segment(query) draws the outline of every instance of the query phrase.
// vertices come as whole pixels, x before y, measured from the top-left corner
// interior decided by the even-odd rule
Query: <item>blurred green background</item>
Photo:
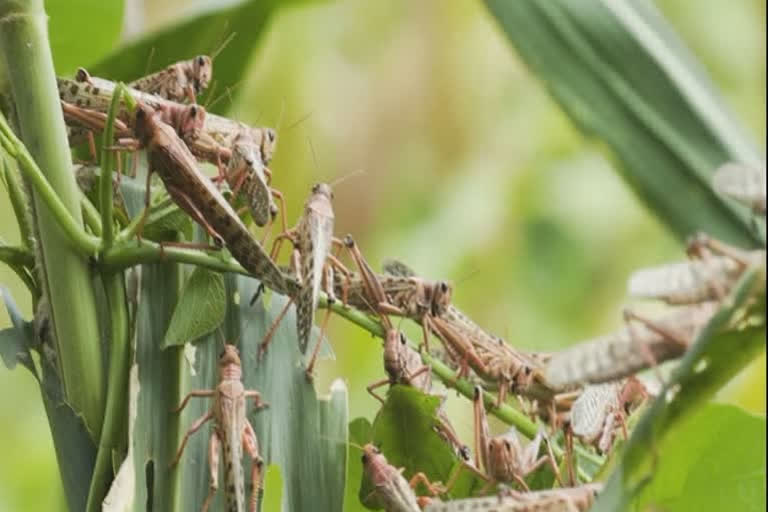
[[[623,184],[602,146],[581,136],[533,76],[527,71],[480,2],[399,1],[391,2],[344,2],[302,5],[279,10],[255,53],[242,61],[249,70],[229,115],[245,122],[278,127],[280,140],[273,168],[276,185],[287,197],[289,223],[297,217],[312,183],[331,180],[360,169],[366,172],[342,182],[335,189],[336,234],[352,233],[375,268],[384,257],[399,257],[430,277],[448,278],[456,284],[454,301],[480,323],[519,347],[548,351],[619,326],[627,276],[633,269],[683,257],[681,246]],[[708,70],[735,113],[765,150],[765,2],[754,0],[736,2],[663,0],[657,5]],[[59,510],[62,492],[45,415],[35,381],[27,371],[0,367],[0,510]],[[344,378],[350,389],[350,417],[373,417],[378,403],[364,390],[367,384],[382,377],[380,343],[341,319],[331,321],[330,334],[337,360],[322,363],[316,385],[323,394],[334,377]],[[722,393],[720,398],[765,413],[765,355]],[[180,1],[148,2],[142,16],[149,31],[173,22],[185,13]],[[3,188],[0,198],[0,237],[11,244],[19,241],[16,226]],[[19,280],[6,267],[0,267],[0,283],[9,287],[27,316],[31,305]],[[460,433],[468,440],[471,418],[463,413],[467,402],[451,398],[448,406]],[[8,325],[7,313],[0,311],[0,328]]]

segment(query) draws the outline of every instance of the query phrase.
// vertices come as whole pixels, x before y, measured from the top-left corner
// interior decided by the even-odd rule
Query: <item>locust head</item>
[[[139,102],[137,106],[135,116],[135,132],[141,146],[144,147],[149,143],[154,134],[155,126],[153,119],[156,115],[156,111],[149,106]]]
[[[324,197],[329,201],[334,198],[333,192],[329,184],[322,183],[318,183],[313,186],[312,191],[312,195],[317,197],[318,196]]]
[[[451,302],[452,294],[452,286],[448,283],[444,281],[438,281],[434,283],[432,291],[432,298],[430,306],[432,315],[438,316],[442,314]]]
[[[263,162],[266,166],[270,163],[276,150],[277,136],[276,131],[271,128],[263,128],[261,131],[262,133],[260,150]]]
[[[178,134],[185,140],[193,140],[198,138],[203,129],[205,123],[206,111],[202,106],[196,104],[192,104],[185,107],[181,112],[175,127]]]
[[[241,366],[241,362],[238,349],[233,345],[225,343],[224,348],[220,354],[218,363],[220,378],[221,380],[232,379],[240,380],[242,373]]]
[[[193,63],[192,78],[194,90],[196,95],[208,87],[209,84],[212,77],[212,59],[208,56],[202,55],[194,58]]]

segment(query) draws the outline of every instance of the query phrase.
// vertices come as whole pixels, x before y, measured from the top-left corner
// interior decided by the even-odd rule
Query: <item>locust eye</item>
[[[197,106],[193,105],[190,108],[190,112],[193,117],[197,116],[198,112],[198,110]]]
[[[198,56],[197,58],[197,62],[199,66],[203,66],[205,64],[205,60],[203,56]]]
[[[403,333],[400,333],[400,340],[402,345],[406,345],[406,339]]]
[[[225,350],[222,350],[219,354],[219,356],[217,357],[222,358],[225,354]]]
[[[276,138],[276,133],[274,132],[275,131],[270,129],[268,130],[267,131],[267,136],[270,142],[274,142]]]
[[[448,287],[446,283],[445,282],[441,282],[440,284],[440,288],[443,293],[447,293],[448,291]]]
[[[511,451],[511,445],[509,441],[505,440],[504,443],[505,447],[507,451]]]
[[[368,461],[368,454],[366,453],[364,453],[361,458],[361,462],[364,464],[366,464]]]

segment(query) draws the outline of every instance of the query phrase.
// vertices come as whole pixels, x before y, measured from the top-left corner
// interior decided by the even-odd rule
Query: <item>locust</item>
[[[703,234],[699,234],[688,243],[688,253],[694,259],[684,262],[672,263],[639,270],[632,274],[628,282],[628,293],[634,297],[648,299],[660,299],[669,304],[691,304],[713,300],[721,300],[732,288],[746,268],[756,263],[765,261],[766,255],[765,249],[748,251],[733,247],[713,239]]]
[[[545,369],[545,379],[554,389],[567,389],[587,383],[599,383],[611,381],[631,375],[643,369],[653,367],[664,361],[680,357],[687,349],[701,328],[705,326],[719,309],[719,304],[713,300],[692,305],[684,305],[673,308],[662,316],[651,320],[630,311],[625,311],[626,326],[612,333],[579,343],[562,351],[553,354]]]
[[[312,324],[318,301],[321,288],[324,282],[329,301],[336,300],[333,292],[334,268],[346,274],[348,272],[344,266],[331,252],[331,248],[334,243],[333,229],[334,223],[334,215],[331,203],[334,195],[329,184],[319,183],[313,186],[310,196],[305,204],[303,213],[295,227],[285,231],[275,238],[271,255],[273,259],[277,257],[283,240],[289,240],[293,246],[291,264],[301,285],[298,293],[291,297],[296,304],[296,323],[300,352],[304,354],[308,346]],[[330,308],[326,315],[311,358],[306,370],[307,375],[310,379],[322,340],[322,333],[325,327],[330,313]],[[290,300],[280,314],[260,345],[260,354],[265,353],[274,330],[287,311]]]
[[[213,239],[216,246],[226,245],[233,257],[249,272],[275,291],[293,297],[299,292],[299,284],[295,279],[283,273],[254,238],[216,187],[197,167],[196,161],[185,144],[171,127],[161,121],[155,111],[149,106],[139,103],[135,117],[135,130],[140,146],[147,149],[149,166],[147,180],[148,190],[152,174],[156,172],[161,178],[171,198],[200,225]],[[150,196],[147,191],[145,208],[142,220],[146,218]]]
[[[482,512],[587,512],[595,501],[598,494],[602,489],[602,483],[593,483],[576,487],[524,492],[509,490],[494,497],[472,498],[442,502],[434,501],[425,507],[425,512],[467,512],[471,511]]]
[[[218,487],[218,470],[220,453],[223,447],[224,463],[224,486],[226,494],[226,509],[231,512],[244,512],[246,507],[242,461],[243,449],[247,451],[252,460],[252,492],[249,511],[256,512],[259,491],[261,486],[261,476],[263,461],[259,453],[258,440],[254,430],[246,416],[246,400],[252,398],[257,409],[268,406],[261,399],[261,395],[258,391],[245,389],[242,383],[241,363],[238,351],[234,345],[226,344],[219,358],[219,383],[215,390],[197,390],[189,392],[173,412],[177,413],[182,411],[192,397],[213,397],[213,403],[209,411],[195,421],[185,434],[177,453],[170,466],[175,467],[180,460],[189,438],[209,420],[214,419],[214,427],[211,432],[208,449],[210,476],[209,492],[202,507],[202,512],[207,511]]]
[[[388,378],[372,383],[366,388],[369,393],[384,405],[384,399],[375,393],[375,389],[384,385],[392,386],[398,384],[409,386],[420,390],[427,394],[431,393],[431,368],[423,363],[420,354],[410,347],[404,334],[393,326],[388,317],[379,308],[378,312],[385,334],[383,357],[385,370]],[[387,300],[384,290],[376,275],[360,251],[352,236],[348,234],[343,240],[343,244],[349,251],[359,270],[365,293],[376,304],[385,304]],[[464,460],[468,460],[469,456],[468,449],[459,439],[442,407],[437,411],[438,423],[435,429],[440,436],[451,445],[455,453]]]
[[[363,486],[367,482],[374,489],[360,500],[369,508],[383,509],[387,512],[421,512],[420,504],[429,502],[429,498],[417,498],[414,489],[419,483],[423,483],[434,497],[446,490],[438,483],[431,483],[424,473],[417,473],[408,481],[402,474],[404,468],[396,468],[389,463],[386,458],[377,447],[369,443],[362,448],[363,480]]]
[[[282,194],[269,187],[270,170],[266,166],[271,160],[275,149],[276,135],[273,129],[263,129],[263,136],[256,140],[249,129],[241,129],[229,148],[231,156],[225,173],[221,168],[221,148],[217,148],[214,139],[207,140],[205,146],[211,149],[198,156],[208,159],[215,159],[220,172],[220,177],[227,180],[235,196],[242,192],[246,199],[248,208],[256,225],[262,227],[273,220],[278,211],[273,196],[282,201]],[[212,59],[206,56],[199,56],[193,59],[175,63],[161,71],[132,82],[130,86],[144,92],[156,94],[168,100],[181,102],[186,98],[193,100],[210,82],[212,70]],[[196,123],[194,132],[177,128],[177,132],[185,142],[196,141],[204,124],[204,118],[202,123]],[[283,231],[285,228],[285,221],[283,216]]]
[[[621,427],[625,440],[627,436],[625,420],[628,412],[649,396],[642,382],[635,377],[630,377],[625,380],[586,386],[580,395],[571,406],[569,422],[571,433],[587,444],[593,445],[602,453],[607,453],[613,444],[616,428]]]
[[[251,127],[239,122],[205,112],[204,108],[198,105],[203,121],[197,137],[184,137],[191,151],[199,158],[215,164],[220,163],[227,164],[231,156],[231,148],[236,138],[245,132],[261,150],[262,163],[268,165],[274,151],[276,133],[270,128]],[[66,114],[74,109],[102,114],[105,119],[115,87],[114,82],[91,76],[81,68],[74,79],[57,78],[59,94],[65,113],[65,121],[78,127],[82,127],[81,121]],[[155,95],[128,88],[128,92],[140,102],[156,110],[167,112],[179,112],[190,106],[168,100]],[[123,105],[115,124],[116,137],[130,136],[129,128],[131,120],[127,109]],[[78,140],[70,140],[74,144]]]
[[[193,104],[197,96],[208,87],[212,77],[212,59],[204,54],[191,59],[177,62],[157,72],[145,76],[130,83],[129,86],[150,94],[155,94],[170,100],[180,102],[188,100]]]
[[[273,221],[279,211],[283,212],[283,230],[285,230],[285,208],[278,209],[274,198],[278,198],[282,203],[282,194],[269,186],[271,171],[263,164],[264,159],[263,155],[268,152],[264,147],[260,147],[247,132],[241,132],[235,140],[231,148],[231,157],[225,175],[227,181],[235,197],[241,191],[247,200],[247,205],[254,223],[258,226],[264,226]],[[271,158],[271,147],[267,158]],[[274,136],[269,140],[274,143]]]
[[[539,458],[538,455],[544,434],[541,429],[534,438],[525,447],[517,431],[513,426],[507,433],[494,437],[490,436],[484,403],[483,392],[481,386],[475,386],[474,393],[475,452],[476,456],[475,467],[483,469],[490,485],[498,483],[510,483],[515,482],[525,491],[530,490],[524,478],[549,462],[557,478],[560,482],[559,470],[547,440],[547,454]]]
[[[510,490],[493,497],[472,498],[442,502],[433,502],[426,506],[424,512],[572,512],[587,512],[595,501],[597,496],[603,487],[601,483],[592,483],[577,487],[563,488],[526,492],[519,492]]]
[[[436,301],[440,305],[429,318],[429,325],[441,340],[450,358],[459,363],[458,376],[468,376],[470,366],[482,378],[499,384],[498,404],[503,403],[508,389],[518,392],[549,393],[541,386],[532,386],[535,381],[541,382],[541,363],[534,358],[509,346],[504,340],[488,332],[479,326],[457,308],[444,294],[442,300]],[[391,260],[385,265],[385,271],[417,280],[414,272],[404,263]],[[445,287],[441,286],[438,290],[445,291]]]
[[[712,181],[714,189],[719,193],[736,200],[750,207],[755,213],[765,216],[766,212],[766,169],[764,161],[761,165],[748,165],[730,162],[723,165],[716,170]]]

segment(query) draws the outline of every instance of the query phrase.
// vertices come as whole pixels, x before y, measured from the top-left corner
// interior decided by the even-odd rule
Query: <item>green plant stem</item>
[[[114,152],[110,149],[114,136],[114,121],[124,90],[123,84],[117,83],[107,114],[107,118],[104,130],[102,134],[102,149],[100,165],[102,171],[99,175],[99,195],[101,216],[103,248],[108,248],[112,246],[114,240],[113,223],[113,196],[112,173],[114,165]]]
[[[111,327],[110,334],[110,343],[108,389],[102,434],[99,440],[96,460],[88,496],[86,511],[95,512],[101,510],[101,504],[107,492],[112,474],[112,452],[118,445],[127,420],[127,394],[130,363],[129,325],[124,286],[124,277],[122,273],[109,273],[104,276],[103,280],[109,306]]]
[[[173,262],[198,265],[218,272],[231,272],[249,276],[251,275],[232,258],[222,258],[209,255],[199,250],[174,247],[163,247],[158,243],[143,240],[140,244],[136,241],[130,241],[117,244],[102,253],[100,263],[110,270],[116,270],[133,266],[139,264],[167,262]]]
[[[21,240],[26,248],[32,248],[33,240],[33,230],[30,223],[31,219],[29,213],[27,203],[28,199],[24,191],[24,187],[19,175],[15,169],[11,168],[7,159],[2,158],[3,178],[7,188],[10,201],[16,218]]]
[[[96,236],[101,236],[102,232],[102,225],[99,212],[86,196],[83,194],[81,198],[82,212],[86,224]]]
[[[78,197],[77,206],[77,216],[73,215],[38,166],[24,145],[12,132],[4,117],[0,112],[0,143],[8,154],[17,160],[20,169],[31,183],[56,222],[75,246],[85,254],[92,255],[96,253],[101,243],[99,238],[89,235],[83,230],[79,221],[80,213],[80,202]]]
[[[40,269],[40,284],[49,301],[59,369],[67,401],[81,415],[93,439],[99,439],[105,403],[105,383],[98,316],[89,263],[77,249],[87,249],[92,254],[99,245],[99,239],[86,235],[82,227],[80,196],[71,167],[71,157],[64,125],[47,31],[48,18],[44,10],[43,0],[0,0],[0,43],[17,112],[20,135],[29,148],[29,152],[11,131],[5,119],[0,117],[0,138],[5,149],[19,161],[20,167],[33,183],[32,199],[38,255],[36,264]],[[43,197],[41,184],[48,185],[48,197]],[[61,208],[50,208],[52,197]]]
[[[0,240],[0,261],[8,265],[25,285],[34,297],[39,296],[39,290],[32,273],[30,269],[34,266],[34,258],[31,252],[25,248],[6,246]]]

